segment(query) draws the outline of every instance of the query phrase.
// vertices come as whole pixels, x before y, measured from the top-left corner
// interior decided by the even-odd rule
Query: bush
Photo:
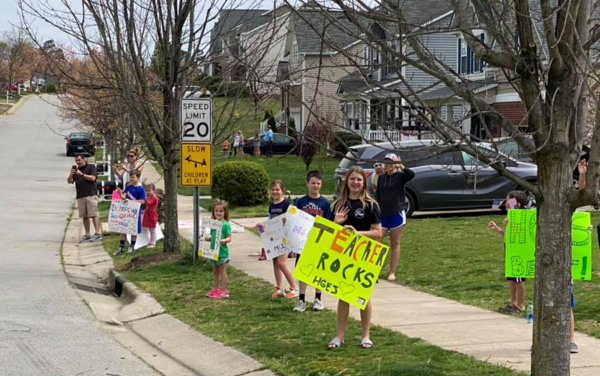
[[[344,155],[348,152],[349,147],[350,147],[362,144],[363,140],[361,136],[357,134],[350,132],[336,132],[333,138],[330,143],[331,149],[335,152]]]
[[[241,161],[228,161],[215,166],[213,170],[213,185],[211,191],[212,197],[222,199],[230,203],[239,206],[245,206],[266,203],[268,199],[269,177],[265,168],[257,163]]]
[[[57,91],[56,86],[52,85],[53,84],[49,84],[44,87],[44,91],[47,93],[56,93]]]
[[[329,137],[329,131],[327,128],[317,125],[310,125],[304,129],[300,136],[299,154],[306,166],[306,170],[308,172],[313,159],[327,141]]]

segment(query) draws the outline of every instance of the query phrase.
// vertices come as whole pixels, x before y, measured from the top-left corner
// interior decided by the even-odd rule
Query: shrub
[[[239,206],[246,206],[264,203],[268,201],[269,177],[265,168],[257,163],[241,161],[228,161],[215,166],[213,170],[213,185],[211,191],[212,197],[222,199],[230,203]]]
[[[326,143],[329,137],[329,131],[327,128],[317,125],[308,125],[300,135],[299,155],[300,155],[304,162],[306,167],[306,171],[308,171],[314,157],[322,147],[324,143]]]
[[[330,143],[332,150],[337,153],[344,155],[348,152],[349,147],[350,147],[362,144],[363,139],[360,135],[350,132],[336,132]]]
[[[45,86],[45,90],[43,90],[47,93],[56,93],[57,91],[56,86],[52,85],[53,84],[49,84]]]

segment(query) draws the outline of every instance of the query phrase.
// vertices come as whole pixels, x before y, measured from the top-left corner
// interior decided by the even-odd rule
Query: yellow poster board
[[[294,274],[295,278],[361,309],[365,308],[370,298],[382,267],[389,252],[389,247],[371,239],[344,229],[339,225],[321,217],[317,216],[310,232]]]
[[[198,187],[210,187],[212,184],[212,159],[211,144],[199,143],[182,143],[180,151],[181,159],[180,164],[181,186]]]

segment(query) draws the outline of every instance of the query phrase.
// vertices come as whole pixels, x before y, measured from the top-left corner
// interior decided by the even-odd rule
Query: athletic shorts
[[[77,199],[78,210],[79,212],[79,217],[82,218],[99,217],[98,210],[98,196],[89,196],[83,198]]]
[[[506,279],[510,281],[513,281],[518,283],[525,282],[526,280],[525,278],[515,277],[507,277]]]
[[[210,260],[210,262],[213,267],[217,267],[228,263],[230,262],[230,259],[227,257],[219,257],[219,259],[218,261],[212,260]]]
[[[571,284],[570,291],[570,307],[573,308],[574,308],[576,304],[574,294],[574,289],[573,284]]]
[[[382,228],[388,229],[391,230],[399,228],[405,225],[406,223],[406,215],[405,211],[401,211],[401,212],[393,215],[387,216],[381,216],[381,220]]]

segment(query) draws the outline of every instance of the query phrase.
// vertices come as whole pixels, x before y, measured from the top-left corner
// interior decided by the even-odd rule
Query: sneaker
[[[97,233],[95,235],[91,237],[90,241],[93,242],[101,241],[102,239],[102,235]]]
[[[87,242],[91,240],[92,238],[91,236],[86,234],[87,235],[85,235],[81,238],[80,242]]]
[[[578,345],[576,343],[572,342],[570,344],[570,353],[575,354],[579,352]]]
[[[116,253],[115,251],[115,255],[120,255],[124,254],[124,250],[123,248],[119,248],[119,249]]]
[[[293,298],[297,298],[299,295],[299,291],[296,289],[290,289],[288,293],[284,295],[286,296],[285,297],[289,299]]]
[[[217,294],[218,293],[219,294],[218,298],[229,298],[229,295],[228,290],[218,290]]]
[[[276,288],[272,295],[273,298],[276,298],[280,297],[285,296],[285,294],[284,290],[280,289],[281,288]]]
[[[324,306],[320,299],[316,298],[315,299],[313,305],[313,311],[322,311],[324,308]]]
[[[215,289],[214,289],[205,295],[210,298],[217,298],[220,294],[219,295],[219,290]]]
[[[134,251],[134,247],[130,247],[128,251],[126,252],[129,253],[133,253]]]
[[[296,312],[304,312],[306,309],[306,302],[299,300],[295,307],[294,307],[293,311]]]

